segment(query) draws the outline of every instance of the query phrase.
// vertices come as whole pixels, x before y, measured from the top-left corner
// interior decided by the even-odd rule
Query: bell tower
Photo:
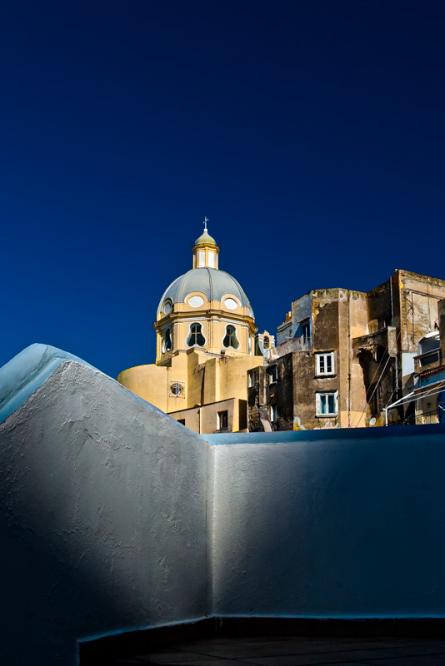
[[[218,269],[219,257],[219,248],[214,238],[209,235],[207,224],[209,220],[206,216],[203,221],[204,227],[204,231],[195,242],[193,249],[193,268],[209,268]]]

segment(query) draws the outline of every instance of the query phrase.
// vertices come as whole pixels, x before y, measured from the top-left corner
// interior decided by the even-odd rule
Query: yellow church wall
[[[208,360],[205,365],[204,397],[204,404],[215,402],[220,400],[220,363],[218,358],[215,357]]]
[[[247,374],[250,369],[263,365],[264,361],[262,357],[256,356],[247,357],[227,358],[221,361],[221,371],[219,384],[220,392],[220,401],[232,397],[247,400]]]
[[[166,359],[170,358],[174,351],[188,350],[187,340],[190,334],[190,327],[192,323],[200,323],[202,328],[201,331],[205,339],[205,349],[211,353],[220,354],[222,350],[228,355],[232,355],[236,356],[250,354],[249,345],[249,340],[251,340],[251,348],[253,348],[253,338],[248,324],[227,317],[223,320],[216,317],[209,319],[202,316],[194,316],[193,318],[184,320],[177,320],[171,326],[173,341],[173,348],[171,352],[166,353],[162,353],[162,334],[158,332],[157,339],[157,358],[162,362]],[[236,334],[239,344],[238,350],[231,347],[225,348],[223,342],[226,333],[227,325],[233,325],[236,330]]]
[[[230,401],[230,429],[238,429],[240,400],[242,402],[243,424],[246,420],[247,371],[263,363],[262,357],[253,357],[255,328],[254,318],[246,296],[234,278],[218,271],[218,247],[206,229],[196,242],[193,250],[194,268],[205,266],[213,271],[196,273],[196,281],[193,280],[193,271],[189,271],[174,282],[183,286],[182,290],[168,288],[161,299],[158,309],[154,326],[156,331],[156,364],[138,366],[121,372],[117,379],[128,388],[168,413],[187,413],[187,425],[199,431],[201,419],[207,419],[206,432],[215,432],[218,409],[217,405],[224,401]],[[203,346],[189,347],[190,327],[195,322],[200,324],[204,342]],[[235,328],[238,347],[225,347],[223,343],[229,325]],[[170,332],[171,349],[165,350],[167,328]],[[233,309],[226,306],[229,298],[239,305]],[[193,415],[197,411],[199,418],[197,423]],[[192,291],[198,287],[206,292]],[[217,294],[218,300],[212,299]]]
[[[205,433],[209,434],[218,432],[218,412],[227,411],[228,413],[228,426],[227,431],[237,432],[239,428],[239,401],[233,398],[228,400],[220,401],[210,404],[206,404],[204,408],[201,409],[201,433]]]
[[[176,353],[170,358],[171,366],[146,365],[138,366],[122,371],[118,377],[118,381],[138,395],[168,413],[191,408],[233,398],[247,400],[247,371],[264,363],[262,357],[254,356],[210,356],[207,352],[196,349]],[[172,383],[179,383],[183,389],[177,397],[171,391]]]
[[[200,412],[200,408],[196,408],[194,409],[187,409],[174,412],[170,414],[172,418],[178,421],[184,421],[183,425],[193,431],[198,433],[202,432],[200,429],[201,422]]]
[[[168,379],[167,384],[168,391],[167,396],[167,404],[166,411],[169,412],[187,406],[188,392],[188,370],[187,359],[181,354],[176,354],[171,359],[171,365],[167,367],[167,375]],[[178,396],[173,395],[170,389],[171,385],[178,382],[182,387],[182,393]]]
[[[215,402],[198,407],[177,411],[171,414],[172,418],[178,421],[184,421],[185,426],[194,431],[206,434],[218,433],[218,412],[227,411],[228,415],[228,427],[226,432],[236,432],[239,430],[240,414],[240,400],[232,398],[227,400]]]
[[[187,374],[188,388],[187,407],[193,407],[202,403],[202,391],[203,369],[199,353],[194,351],[182,354],[187,357]]]
[[[247,371],[264,363],[262,357],[254,356],[223,356],[213,357],[204,351],[194,349],[186,352],[178,352],[171,357],[171,366],[145,365],[138,366],[122,371],[118,377],[118,381],[138,395],[168,413],[175,412],[234,398],[243,400],[247,399]],[[178,397],[171,392],[171,385],[178,382],[183,390]]]
[[[163,411],[167,411],[167,383],[168,377],[167,368],[154,365],[145,365],[137,366],[124,370],[118,375],[117,379],[120,383],[133,392],[154,405]]]

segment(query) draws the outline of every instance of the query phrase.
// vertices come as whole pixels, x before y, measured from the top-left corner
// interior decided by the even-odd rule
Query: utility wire
[[[428,389],[426,387],[424,392],[421,392],[415,395],[408,395],[403,398],[399,401],[398,400],[396,406],[421,399],[441,393],[445,390],[445,379],[444,381],[444,385]],[[389,410],[391,407],[389,405]]]

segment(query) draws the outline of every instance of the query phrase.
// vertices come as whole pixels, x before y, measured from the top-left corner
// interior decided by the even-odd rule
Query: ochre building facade
[[[174,280],[161,297],[156,315],[156,364],[136,366],[122,371],[117,380],[132,391],[196,432],[207,433],[247,430],[247,374],[250,369],[263,364],[263,356],[255,356],[255,318],[249,299],[238,281],[228,273],[219,269],[219,247],[206,229],[194,244],[192,269]]]

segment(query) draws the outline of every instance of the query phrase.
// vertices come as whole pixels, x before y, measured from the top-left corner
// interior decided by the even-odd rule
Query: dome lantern
[[[193,247],[193,268],[209,268],[218,269],[218,264],[219,248],[215,240],[208,232],[207,224],[209,220],[206,216],[203,221],[204,227],[204,231],[196,240]]]

